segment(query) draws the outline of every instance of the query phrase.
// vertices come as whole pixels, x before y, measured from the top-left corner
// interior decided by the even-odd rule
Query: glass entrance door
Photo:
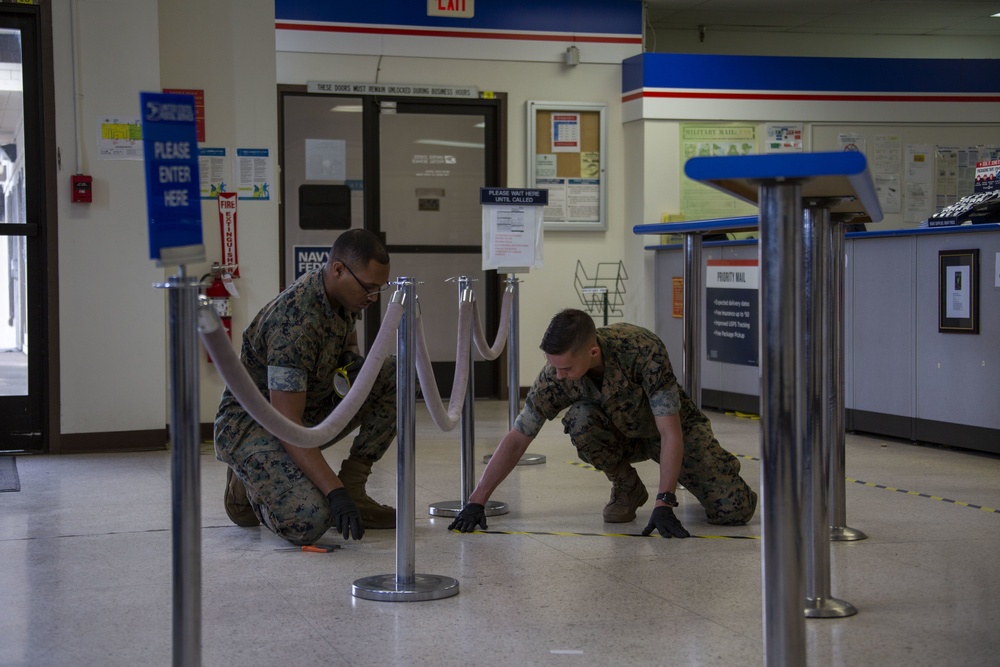
[[[392,259],[393,275],[413,277],[422,283],[417,289],[421,299],[422,324],[440,392],[444,396],[450,394],[455,364],[459,296],[457,282],[446,282],[450,277],[471,276],[487,338],[491,341],[497,326],[497,272],[482,270],[482,210],[479,201],[480,188],[497,182],[495,151],[497,126],[494,105],[399,101],[379,110],[379,223]],[[486,362],[472,347],[477,398],[499,396],[497,362]]]
[[[0,451],[39,451],[44,447],[43,418],[44,387],[46,332],[44,321],[44,252],[43,203],[40,84],[38,44],[38,13],[31,8],[0,6],[0,164],[0,181],[3,197],[0,207],[0,368]]]

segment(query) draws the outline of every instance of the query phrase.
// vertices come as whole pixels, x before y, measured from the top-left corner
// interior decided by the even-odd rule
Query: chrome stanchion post
[[[806,364],[801,375],[804,385],[801,395],[806,402],[804,441],[806,445],[805,469],[805,533],[806,539],[805,616],[809,618],[834,618],[854,615],[858,611],[848,602],[832,597],[830,590],[830,543],[828,502],[828,455],[831,442],[829,372],[834,352],[827,335],[827,326],[831,319],[829,233],[831,227],[830,212],[825,202],[812,201],[806,206],[804,214],[803,253],[805,260],[805,323]]]
[[[421,601],[441,599],[456,595],[459,589],[458,580],[438,575],[415,574],[415,467],[414,458],[415,446],[416,352],[416,283],[413,278],[401,277],[396,280],[397,291],[393,294],[392,303],[403,303],[403,313],[397,336],[397,490],[396,573],[367,577],[354,582],[352,592],[355,597],[379,601]]]
[[[830,417],[829,480],[830,518],[830,539],[834,541],[854,541],[866,539],[867,535],[863,531],[847,526],[846,511],[846,440],[844,391],[845,383],[845,357],[844,352],[845,330],[844,284],[845,256],[845,229],[839,221],[830,225],[830,292],[833,302],[830,309],[831,315],[826,335],[833,348],[828,386],[831,397],[827,405],[832,412]]]
[[[520,410],[519,352],[519,281],[515,274],[511,274],[506,281],[507,289],[512,292],[511,311],[509,321],[508,344],[508,393],[509,397],[508,410],[508,428],[512,429]]]
[[[763,364],[761,371],[762,572],[764,644],[765,664],[769,667],[805,665],[805,621],[802,614],[804,591],[800,468],[802,461],[801,410],[796,379],[804,353],[801,341],[801,298],[803,282],[801,184],[792,180],[759,185],[761,280]]]
[[[520,345],[519,328],[519,287],[520,281],[515,274],[511,273],[505,281],[507,290],[512,292],[511,309],[507,346],[508,354],[508,428],[513,429],[516,418],[520,411],[519,349]],[[517,465],[532,465],[545,463],[546,458],[543,454],[525,453],[519,460]],[[484,456],[484,464],[490,460],[492,453]]]
[[[469,367],[465,398],[460,422],[461,444],[460,460],[461,476],[461,501],[445,501],[431,504],[428,511],[431,516],[457,516],[469,501],[470,496],[475,487],[474,455],[475,431],[474,404],[475,399],[474,358],[473,345],[469,345],[468,361]],[[470,284],[475,280],[466,276],[459,276],[457,280],[459,288],[459,307],[464,303],[470,303],[476,299]],[[509,506],[503,501],[488,500],[483,510],[488,517],[509,513]],[[476,321],[470,319],[469,337],[473,339]]]
[[[170,429],[172,472],[173,666],[178,667],[197,667],[201,665],[201,533],[199,447],[200,416],[197,317],[199,281],[186,276],[184,265],[179,265],[177,274],[156,287],[167,288],[170,331]]]
[[[684,287],[683,320],[683,344],[684,354],[682,359],[684,390],[699,408],[701,407],[700,358],[700,300],[702,288],[702,258],[703,238],[700,233],[685,233],[684,238]]]

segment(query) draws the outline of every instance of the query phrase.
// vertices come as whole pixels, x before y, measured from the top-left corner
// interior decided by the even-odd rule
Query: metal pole
[[[763,362],[761,372],[762,569],[764,654],[766,667],[805,665],[805,625],[802,611],[804,591],[800,468],[802,463],[801,411],[796,380],[804,355],[801,339],[801,298],[803,283],[801,185],[797,181],[763,182],[759,187],[762,324]]]
[[[415,574],[415,546],[414,542],[415,520],[415,468],[414,463],[415,439],[415,395],[416,289],[412,280],[400,279],[399,288],[403,295],[404,314],[397,335],[397,369],[396,374],[397,396],[397,514],[396,541],[396,583],[407,587],[413,583]]]
[[[806,444],[805,471],[805,496],[806,570],[805,615],[809,618],[830,618],[850,616],[858,612],[850,603],[832,597],[830,590],[830,543],[828,502],[828,446],[831,442],[831,431],[829,402],[831,398],[829,376],[834,351],[829,339],[827,326],[831,321],[829,233],[831,226],[829,209],[811,201],[804,214],[803,252],[806,266],[805,307],[805,322],[806,365],[800,374],[805,385],[801,394],[806,403],[804,440]]]
[[[431,504],[428,511],[431,516],[456,517],[468,503],[471,494],[475,487],[474,463],[475,431],[474,403],[475,397],[474,350],[470,343],[468,359],[469,367],[465,397],[460,422],[461,443],[460,454],[460,483],[461,499],[457,501],[444,501]],[[457,280],[459,289],[459,308],[463,303],[475,301],[475,296],[470,284],[475,280],[466,276],[459,276]],[[509,513],[509,505],[501,501],[489,500],[483,509],[488,517]],[[473,339],[476,321],[470,319],[469,338]]]
[[[830,417],[829,480],[830,510],[830,538],[834,541],[853,541],[866,539],[867,535],[863,531],[847,526],[846,511],[846,440],[844,391],[845,383],[845,357],[844,353],[845,331],[845,289],[844,284],[845,262],[845,233],[843,225],[838,222],[830,225],[830,292],[832,296],[831,312],[832,316],[827,329],[827,336],[833,347],[829,380],[830,401],[828,405],[832,413]]]
[[[415,281],[411,278],[401,277],[396,279],[397,291],[393,294],[392,303],[403,303],[403,316],[397,333],[397,363],[396,378],[397,400],[397,488],[396,573],[363,578],[354,582],[352,592],[355,597],[381,601],[423,601],[440,599],[457,595],[459,588],[457,579],[435,575],[415,574],[415,466],[414,461],[416,377],[415,365],[416,297]]]
[[[507,347],[508,353],[508,428],[513,429],[516,418],[520,411],[519,349],[520,345],[519,326],[519,280],[512,272],[506,280],[507,288],[512,291],[511,313],[509,323]],[[517,465],[533,465],[545,463],[546,459],[545,455],[532,453],[525,453],[519,460]],[[486,454],[483,459],[484,463],[488,463],[493,454]]]
[[[474,451],[475,435],[474,410],[475,392],[474,387],[475,381],[473,345],[470,344],[467,362],[469,366],[465,397],[460,421],[461,437],[461,453],[460,457],[461,477],[461,503],[463,508],[467,503],[470,495],[475,486],[474,469]],[[471,279],[466,276],[460,276],[458,281],[459,289],[459,300],[460,306],[467,295],[470,302],[474,298],[471,288]],[[471,341],[476,323],[470,319],[469,336]]]
[[[702,290],[702,235],[698,233],[686,233],[684,237],[684,295],[683,344],[684,354],[682,358],[684,390],[700,409],[701,405],[700,361],[701,357],[700,332],[700,297]]]
[[[201,533],[199,450],[200,409],[198,367],[197,316],[199,280],[185,276],[185,267],[181,264],[176,275],[160,286],[168,289],[170,337],[171,452],[172,464],[172,547],[173,569],[173,666],[178,667],[197,667],[201,665]]]
[[[512,289],[512,298],[507,347],[508,351],[508,394],[509,398],[508,413],[508,428],[513,429],[515,420],[520,411],[519,351],[519,281],[515,274],[511,274],[507,280],[508,289]]]

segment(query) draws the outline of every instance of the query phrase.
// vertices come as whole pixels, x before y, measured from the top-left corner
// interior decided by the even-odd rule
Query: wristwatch
[[[670,507],[677,507],[678,503],[675,494],[671,492],[664,492],[656,495],[656,501],[662,501]]]

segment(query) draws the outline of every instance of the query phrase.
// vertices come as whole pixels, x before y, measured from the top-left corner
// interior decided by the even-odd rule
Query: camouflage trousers
[[[719,525],[737,525],[746,523],[755,514],[757,495],[739,475],[740,463],[736,457],[722,448],[716,439],[707,418],[703,421],[683,425],[684,450],[679,482],[696,497],[706,511],[708,523]],[[649,460],[660,462],[660,439],[658,434],[654,437],[628,437],[621,433],[601,407],[593,403],[577,402],[569,408],[562,421],[566,432],[577,449],[580,458],[603,472],[613,472],[625,464]]]
[[[312,544],[334,525],[328,499],[296,465],[278,440],[255,422],[236,451],[237,455],[226,461],[244,484],[250,504],[261,523],[277,535],[296,545]],[[349,423],[332,441],[320,449],[326,449],[360,426],[359,434],[353,439],[349,456],[369,464],[379,460],[391,444],[396,432],[395,357],[389,357],[385,361],[369,396]],[[217,455],[220,434],[216,433]]]

